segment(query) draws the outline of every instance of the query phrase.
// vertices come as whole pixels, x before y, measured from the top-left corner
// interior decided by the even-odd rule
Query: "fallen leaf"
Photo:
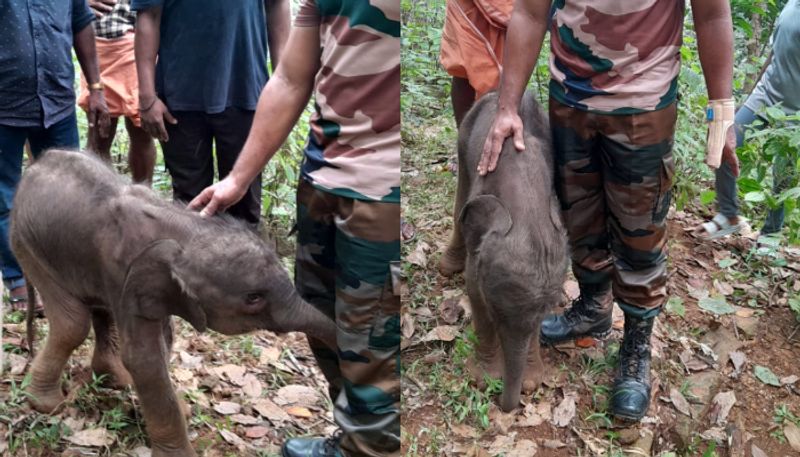
[[[427,264],[427,253],[430,249],[430,246],[425,242],[419,242],[416,246],[413,252],[412,252],[405,257],[406,261],[411,264],[423,268],[425,268]]]
[[[737,317],[746,318],[752,317],[755,313],[755,310],[751,308],[735,307],[736,311],[735,314]]]
[[[725,281],[716,280],[716,278],[713,283],[715,288],[720,294],[724,296],[730,296],[733,292],[733,287]]]
[[[443,326],[438,326],[433,329],[423,338],[423,342],[438,341],[450,342],[454,340],[457,336],[459,332],[459,327],[451,325],[441,325]]]
[[[258,418],[252,416],[241,414],[235,414],[231,416],[231,420],[236,423],[244,425],[252,425],[256,424],[260,422]]]
[[[318,392],[314,389],[310,387],[302,385],[288,385],[280,388],[276,393],[274,400],[275,403],[282,406],[293,405],[312,406],[316,404],[319,398]]]
[[[751,451],[752,457],[769,457],[767,454],[753,443],[751,446]]]
[[[725,443],[727,440],[727,434],[723,427],[713,427],[701,433],[701,438],[708,440],[713,441],[719,444]]]
[[[112,445],[115,439],[113,435],[103,428],[90,429],[82,430],[66,438],[66,440],[79,446],[100,447],[106,447]]]
[[[790,445],[795,451],[800,452],[800,428],[794,423],[790,421],[786,421],[783,429],[784,435]]]
[[[526,405],[521,416],[517,420],[517,425],[521,427],[536,427],[545,422],[550,421],[552,414],[552,408],[550,403],[543,400],[536,404],[530,403]]]
[[[263,417],[268,420],[274,425],[278,425],[291,420],[290,416],[284,410],[269,399],[258,399],[252,403],[252,407]]]
[[[583,348],[588,348],[595,347],[597,343],[597,342],[594,337],[587,336],[585,337],[577,338],[574,342],[576,347]]]
[[[742,352],[738,351],[734,351],[729,354],[729,357],[734,367],[734,369],[737,375],[741,372],[747,360],[746,355]]]
[[[221,377],[227,378],[230,383],[240,387],[244,385],[244,376],[246,372],[245,367],[237,365],[231,364],[226,364],[219,367],[212,368],[212,371]]]
[[[173,370],[173,374],[177,382],[185,382],[190,380],[195,376],[191,370],[177,367]]]
[[[732,258],[728,257],[729,258],[724,258],[719,260],[717,263],[718,264],[720,268],[727,268],[734,265],[738,262],[737,259]]]
[[[401,333],[404,340],[409,340],[413,335],[415,331],[415,323],[414,319],[412,315],[408,313],[403,313],[401,316]]]
[[[572,395],[566,395],[562,401],[553,411],[553,416],[551,422],[558,427],[566,427],[571,422],[575,415],[576,410],[575,397]]]
[[[781,386],[779,378],[768,368],[757,364],[754,368],[754,374],[762,383],[773,386],[779,387]]]
[[[286,412],[292,416],[303,418],[309,418],[314,417],[312,413],[308,408],[297,406],[294,406],[287,408]]]
[[[699,307],[716,315],[723,315],[735,313],[735,309],[725,300],[724,296],[714,296],[712,297],[707,297],[699,299],[698,302]]]
[[[253,398],[257,398],[261,396],[263,387],[261,383],[254,374],[248,374],[244,376],[244,383],[242,387],[242,390],[245,395]]]
[[[464,424],[456,424],[451,427],[451,431],[457,436],[462,438],[473,439],[478,437],[479,435],[478,431],[474,428],[468,425]]]
[[[780,384],[784,386],[793,384],[800,380],[797,375],[790,375],[792,376],[787,376],[780,379]]]
[[[135,448],[134,448],[132,452],[132,457],[152,457],[152,450],[144,446],[139,446]]]
[[[26,357],[17,354],[11,353],[6,354],[7,363],[10,368],[9,373],[15,376],[24,373],[28,360]]]
[[[719,425],[724,425],[731,410],[736,401],[735,395],[733,391],[719,392],[713,399],[710,415],[712,423]]]
[[[239,447],[246,446],[246,443],[239,436],[232,432],[223,429],[219,429],[218,431],[225,441],[232,445]]]
[[[691,283],[688,288],[688,292],[690,297],[694,298],[697,300],[705,299],[705,298],[709,297],[709,291],[703,288],[695,288],[691,286]]]
[[[683,303],[683,299],[674,295],[673,297],[670,297],[665,306],[665,311],[669,314],[676,315],[681,317],[685,317],[685,307]]]
[[[488,450],[491,455],[506,454],[508,450],[513,448],[516,436],[516,432],[505,435],[497,435],[494,440],[490,445]]]
[[[578,282],[574,280],[567,280],[564,284],[563,288],[565,293],[570,301],[576,300],[580,295],[580,290]]]
[[[454,297],[443,300],[439,308],[439,313],[443,321],[448,324],[455,324],[458,320],[463,310],[459,305],[460,301],[460,297]]]
[[[188,353],[184,351],[180,351],[179,356],[181,360],[181,367],[187,369],[194,369],[200,366],[203,360],[203,357],[199,355],[197,356],[193,356]]]
[[[559,449],[567,446],[566,445],[566,444],[561,441],[549,439],[545,439],[543,442],[543,446],[546,448],[551,449]]]
[[[225,401],[221,401],[212,408],[220,414],[225,415],[229,415],[238,414],[241,410],[241,405],[237,403]]]
[[[267,365],[276,362],[280,359],[281,351],[278,347],[271,346],[261,350],[259,357],[259,361],[261,365]]]
[[[690,349],[685,349],[679,356],[682,363],[683,363],[687,370],[692,371],[701,371],[707,369],[709,365],[695,357],[694,352]]]
[[[252,427],[248,427],[245,432],[245,434],[248,438],[255,439],[261,438],[265,436],[269,433],[270,429],[269,427],[259,426]]]
[[[678,411],[687,416],[691,418],[691,410],[690,406],[688,402],[683,395],[679,390],[673,387],[670,391],[670,399],[673,405]]]
[[[507,434],[514,423],[516,414],[514,412],[506,413],[502,411],[494,405],[492,405],[488,415],[494,430],[499,434],[503,435]]]
[[[538,449],[536,443],[530,440],[524,439],[516,443],[513,449],[506,454],[509,457],[529,457],[533,456],[537,453]]]

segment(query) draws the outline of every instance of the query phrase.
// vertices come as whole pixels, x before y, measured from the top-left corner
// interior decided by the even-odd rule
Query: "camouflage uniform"
[[[335,405],[334,418],[343,431],[340,447],[345,456],[378,456],[399,455],[400,421],[400,299],[398,281],[400,254],[399,227],[400,223],[400,8],[397,0],[304,0],[295,23],[296,27],[319,27],[322,52],[320,69],[315,84],[315,107],[297,195],[297,228],[298,238],[295,284],[304,298],[337,320],[338,353],[327,349],[319,341],[309,340],[320,367],[330,384],[330,393]]]
[[[676,100],[683,26],[684,2],[663,0],[616,1],[560,0],[554,3],[551,25],[551,48],[550,119],[556,158],[557,188],[572,248],[573,270],[584,297],[591,298],[603,308],[611,304],[612,294],[626,313],[646,318],[656,314],[666,298],[666,217],[670,203],[673,167],[671,151],[676,118]]]

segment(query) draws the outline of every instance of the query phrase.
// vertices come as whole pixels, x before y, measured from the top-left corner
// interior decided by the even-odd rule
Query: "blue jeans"
[[[79,149],[79,139],[76,116],[74,112],[49,128],[39,127],[15,127],[0,125],[0,269],[4,282],[9,289],[17,288],[25,284],[21,269],[10,248],[9,241],[9,231],[10,213],[16,189],[21,176],[23,155],[25,142],[29,142],[34,157],[38,157],[44,150],[55,147]]]
[[[738,216],[738,205],[736,179],[728,163],[723,163],[716,171],[716,181],[717,203],[719,212],[730,219]],[[735,114],[736,147],[741,147],[744,143],[744,130],[754,122],[758,117],[753,111],[743,105]],[[784,209],[782,204],[780,207],[769,211],[764,225],[760,232],[767,234],[780,232],[783,226],[784,218]],[[773,190],[777,195],[782,191],[787,177],[785,174],[789,164],[777,159],[773,165]]]

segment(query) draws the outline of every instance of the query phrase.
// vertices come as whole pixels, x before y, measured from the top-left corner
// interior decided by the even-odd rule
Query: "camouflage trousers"
[[[342,453],[346,456],[400,456],[400,298],[398,281],[400,253],[400,204],[362,201],[338,196],[315,188],[302,179],[297,192],[297,244],[295,285],[302,297],[336,320],[338,354],[310,337],[309,342],[320,367],[329,382],[335,421],[343,432],[341,443]]]
[[[602,115],[571,108],[551,99],[549,113],[556,160],[556,186],[571,245],[573,270],[584,298],[590,298],[603,306],[610,306],[614,298],[625,313],[645,317],[656,316],[667,297],[667,236],[666,217],[669,209],[674,168],[672,149],[677,112],[676,103],[658,111],[629,115]]]

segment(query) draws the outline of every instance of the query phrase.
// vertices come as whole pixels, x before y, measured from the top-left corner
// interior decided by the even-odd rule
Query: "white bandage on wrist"
[[[730,127],[734,125],[735,105],[733,99],[722,99],[718,100],[710,100],[706,112],[706,118],[708,122],[708,130],[707,147],[706,164],[715,169],[720,167],[723,149],[727,138],[727,133]]]

